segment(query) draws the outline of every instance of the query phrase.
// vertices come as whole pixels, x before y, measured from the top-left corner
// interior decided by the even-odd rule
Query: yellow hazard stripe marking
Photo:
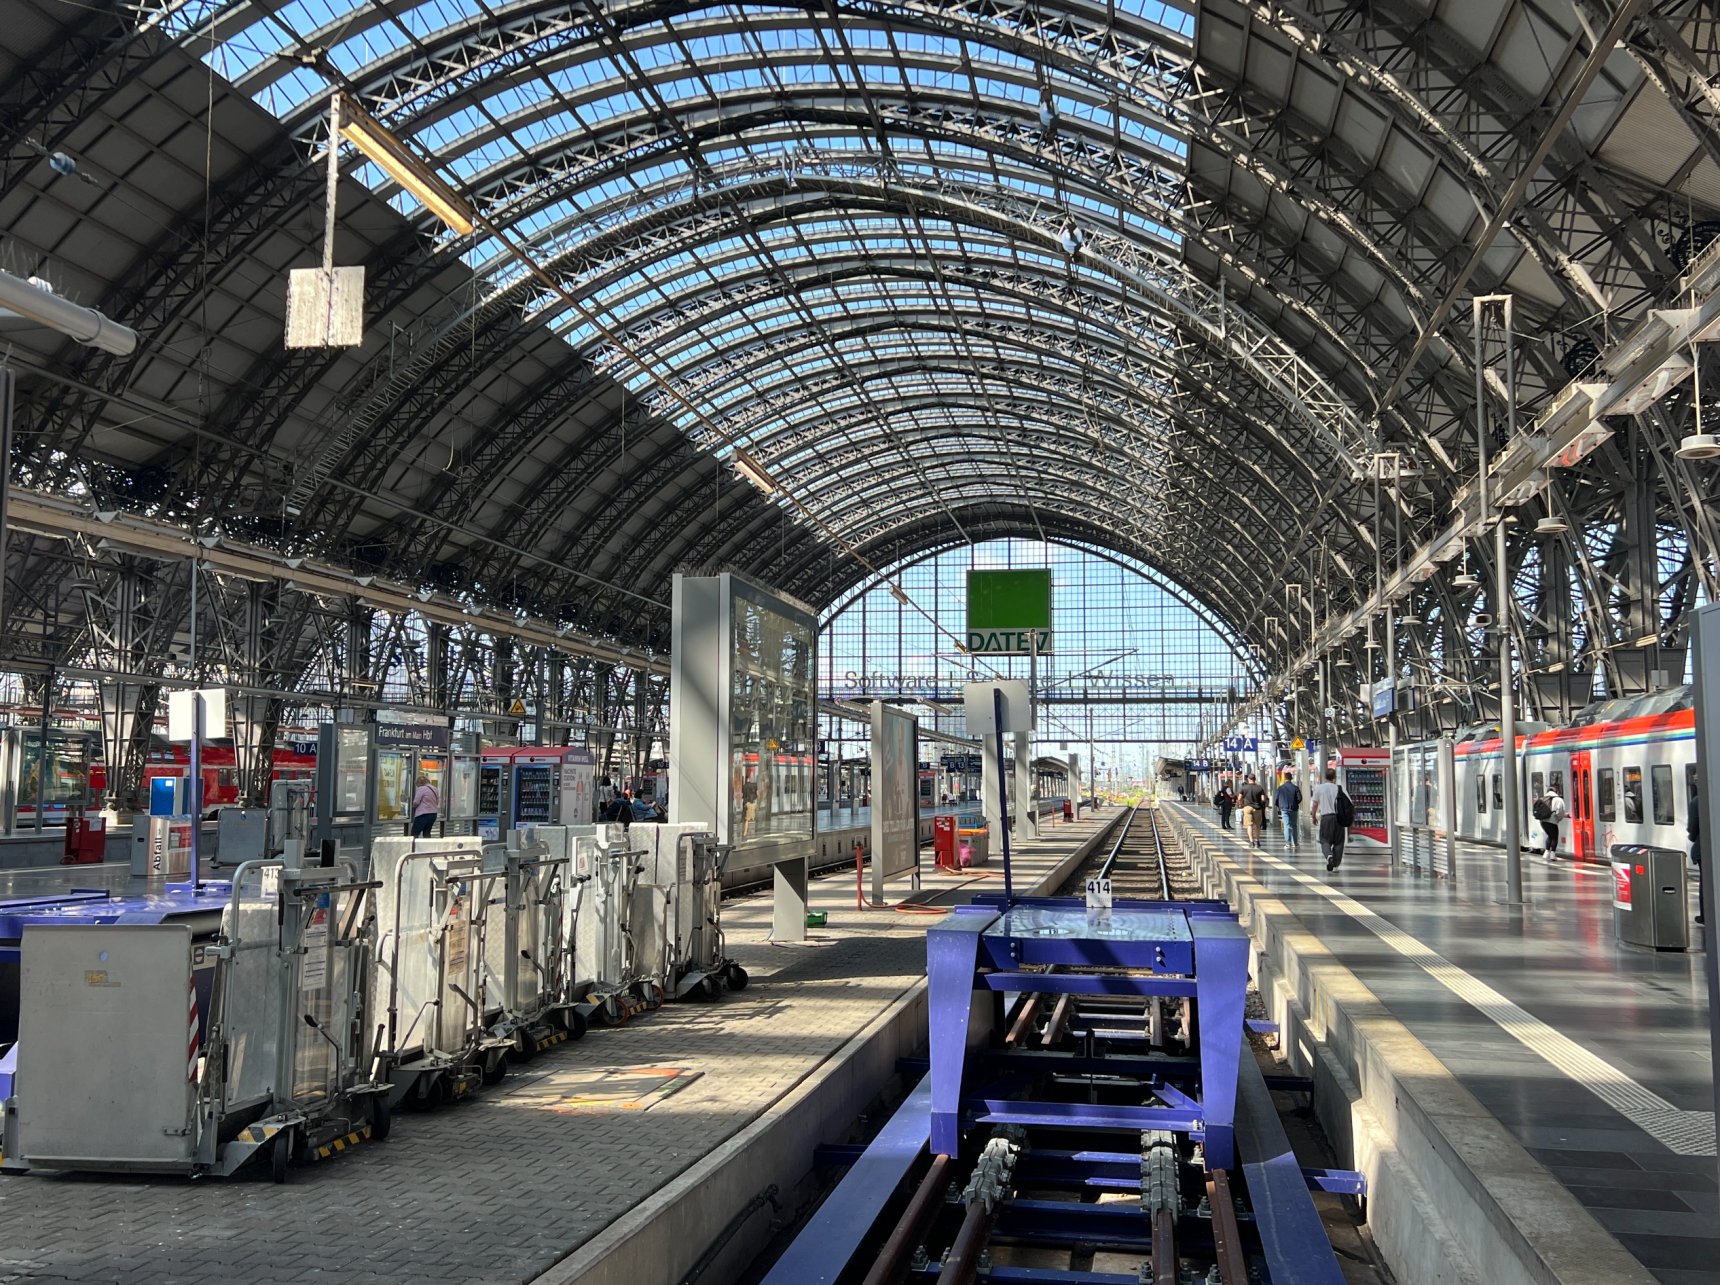
[[[324,1159],[351,1146],[357,1146],[361,1141],[370,1139],[372,1126],[366,1125],[362,1129],[337,1138],[318,1148],[317,1154],[319,1159]]]

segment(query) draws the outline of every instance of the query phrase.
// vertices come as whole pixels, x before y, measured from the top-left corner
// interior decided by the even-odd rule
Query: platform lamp
[[[1704,460],[1720,456],[1720,436],[1704,432],[1702,418],[1700,359],[1697,347],[1693,342],[1692,347],[1693,371],[1694,432],[1682,439],[1675,451],[1677,457],[1684,460]]]

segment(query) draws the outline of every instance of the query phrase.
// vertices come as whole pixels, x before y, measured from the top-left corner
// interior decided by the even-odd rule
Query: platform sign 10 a
[[[967,573],[967,616],[966,651],[978,654],[1011,654],[1050,653],[1054,647],[1051,610],[1051,573],[1048,568],[1036,569],[986,570],[970,569]]]

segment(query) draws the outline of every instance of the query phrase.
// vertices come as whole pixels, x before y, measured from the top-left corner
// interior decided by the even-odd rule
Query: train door
[[[1594,860],[1594,800],[1591,776],[1591,753],[1587,749],[1571,753],[1571,805],[1570,809],[1573,857],[1578,862]]]

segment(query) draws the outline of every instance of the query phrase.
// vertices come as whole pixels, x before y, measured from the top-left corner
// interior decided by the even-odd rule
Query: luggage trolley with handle
[[[500,897],[506,868],[485,854],[477,837],[410,840],[391,836],[374,842],[372,860],[377,882],[378,941],[372,1014],[374,1080],[390,1082],[389,1104],[430,1109],[474,1091],[482,1083],[497,1083],[506,1072],[505,1056],[514,1041],[491,1032],[490,966],[487,957],[490,899]]]

